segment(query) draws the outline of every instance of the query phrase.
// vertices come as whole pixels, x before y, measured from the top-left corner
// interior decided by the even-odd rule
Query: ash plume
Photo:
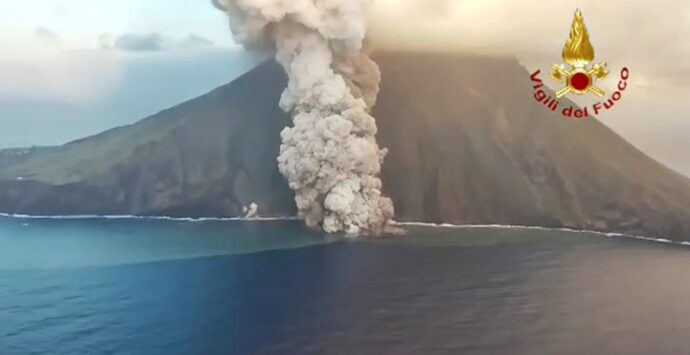
[[[377,125],[370,112],[379,90],[380,74],[378,67],[362,50],[366,29],[366,12],[371,0],[214,0],[214,5],[228,13],[235,41],[249,48],[274,47],[276,60],[284,67],[289,79],[288,86],[282,94],[280,107],[293,115],[293,126],[285,129],[281,132],[282,143],[278,160],[279,169],[295,192],[298,210],[308,226],[330,233],[345,233],[349,235],[376,235],[392,230],[391,223],[394,213],[392,201],[381,194],[382,183],[379,177],[386,150],[380,149],[376,141]]]

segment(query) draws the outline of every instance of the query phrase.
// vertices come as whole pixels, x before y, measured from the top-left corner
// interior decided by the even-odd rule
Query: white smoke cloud
[[[379,175],[386,150],[379,148],[375,138],[377,131],[375,119],[368,113],[377,96],[380,77],[377,65],[362,52],[363,42],[366,32],[366,12],[371,0],[326,0],[317,2],[310,0],[216,0],[216,5],[226,10],[230,18],[232,32],[236,41],[248,47],[271,45],[276,47],[276,59],[284,68],[290,81],[281,98],[280,106],[294,115],[294,126],[285,129],[281,135],[283,142],[278,160],[280,170],[296,194],[296,203],[300,214],[310,227],[323,229],[327,233],[343,232],[350,235],[381,234],[387,230],[394,214],[392,201],[381,194],[382,185]]]

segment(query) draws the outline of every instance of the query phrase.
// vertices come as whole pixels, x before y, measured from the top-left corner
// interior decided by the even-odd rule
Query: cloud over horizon
[[[37,26],[34,30],[34,35],[40,39],[49,40],[53,41],[60,40],[60,36],[55,32],[43,26]]]
[[[133,34],[127,33],[119,36],[113,41],[112,47],[125,51],[139,52],[140,51],[158,51],[163,50],[164,44],[164,40],[163,36],[157,33],[143,34]]]
[[[142,34],[136,33],[125,33],[118,36],[114,36],[109,33],[103,33],[98,38],[100,48],[105,49],[114,49],[126,52],[155,52],[178,49],[191,49],[214,46],[214,42],[202,36],[192,33],[183,38],[176,38],[158,33],[146,33]]]

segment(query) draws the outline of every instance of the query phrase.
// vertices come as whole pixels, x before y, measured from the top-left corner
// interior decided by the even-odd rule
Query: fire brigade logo
[[[609,73],[606,62],[594,63],[595,52],[590,40],[589,34],[581,11],[577,8],[572,23],[569,37],[562,51],[563,64],[553,64],[550,77],[564,86],[560,89],[552,93],[540,78],[541,71],[537,70],[530,77],[533,87],[535,100],[550,110],[555,112],[560,111],[564,118],[587,118],[598,115],[611,109],[623,97],[631,71],[626,67],[621,68],[619,81],[615,91],[606,99],[607,93],[595,84],[606,78]],[[564,100],[568,106],[560,108],[561,99],[568,94],[583,95],[592,94],[603,100],[581,107],[568,100]]]
[[[588,93],[592,93],[600,97],[604,97],[605,93],[603,90],[595,86],[595,82],[603,79],[609,74],[606,63],[590,65],[594,60],[595,54],[581,11],[577,9],[571,27],[569,38],[563,49],[562,56],[564,62],[571,67],[569,69],[564,65],[553,64],[551,77],[557,81],[565,84],[565,87],[556,93],[556,97],[560,98],[569,93],[581,95]]]

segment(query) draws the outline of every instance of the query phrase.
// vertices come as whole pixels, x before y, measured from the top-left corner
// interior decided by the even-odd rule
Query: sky
[[[204,0],[36,0],[32,1],[0,0],[0,79],[0,148],[22,146],[59,144],[119,125],[128,124],[202,94],[228,82],[256,64],[262,58],[246,52],[233,43],[225,16]]]
[[[0,0],[0,147],[59,144],[118,125],[129,124],[156,112],[202,94],[228,82],[258,63],[262,57],[245,51],[233,43],[225,15],[213,8],[208,0]],[[370,39],[374,47],[432,51],[454,51],[516,56],[529,71],[548,69],[552,63],[561,63],[560,53],[567,36],[575,8],[581,8],[599,61],[607,61],[613,74],[624,66],[630,67],[632,89],[627,91],[619,106],[599,119],[648,154],[679,171],[690,175],[690,62],[690,10],[688,0],[626,1],[622,0],[375,0],[369,19]]]

